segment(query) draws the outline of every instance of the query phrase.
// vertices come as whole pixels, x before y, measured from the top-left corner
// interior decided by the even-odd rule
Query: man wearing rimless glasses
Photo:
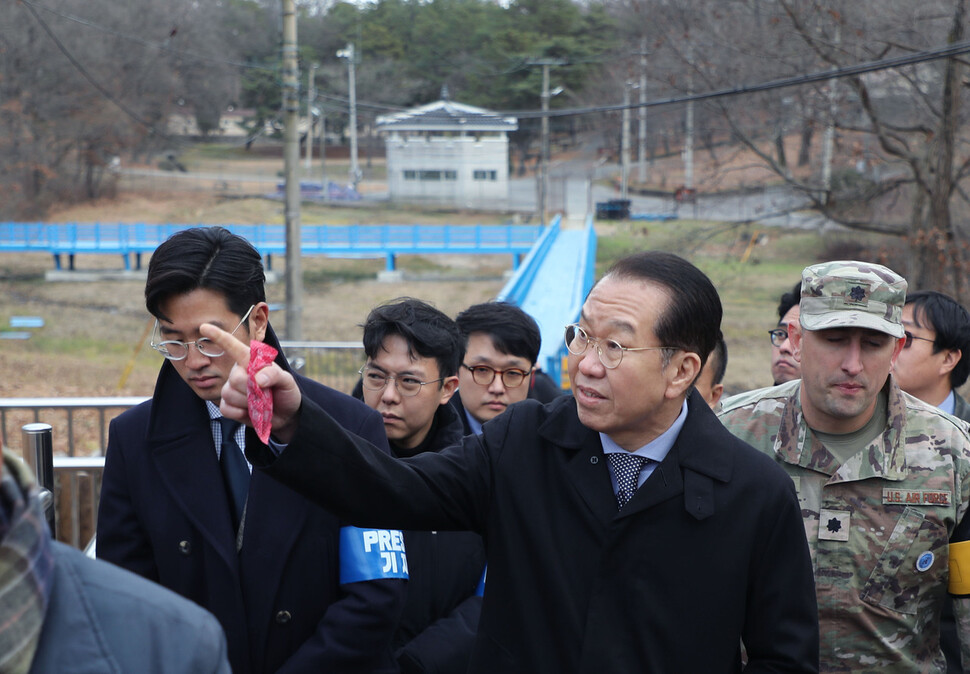
[[[157,318],[151,345],[164,357],[152,399],[121,414],[110,425],[98,521],[97,555],[173,590],[213,612],[226,633],[230,663],[235,674],[284,671],[397,672],[389,644],[403,604],[406,580],[400,564],[384,573],[378,545],[367,555],[365,541],[385,534],[392,555],[404,555],[399,532],[369,531],[345,525],[339,518],[258,471],[252,474],[244,456],[245,430],[219,413],[220,392],[235,361],[220,347],[200,334],[199,326],[206,322],[222,326],[244,344],[257,339],[281,350],[269,321],[261,256],[246,240],[218,226],[184,230],[172,236],[152,254],[145,290],[146,307]],[[306,397],[330,409],[341,426],[388,450],[380,416],[359,401],[294,373],[294,380]],[[282,351],[275,364],[290,371]]]
[[[473,674],[683,672],[818,672],[818,620],[810,559],[793,483],[773,461],[728,433],[692,385],[719,337],[722,311],[716,288],[700,270],[676,255],[652,251],[620,259],[587,295],[579,323],[567,327],[568,367],[574,393],[543,404],[530,400],[519,402],[484,424],[480,433],[439,451],[394,459],[338,427],[327,409],[302,396],[291,375],[273,364],[254,374],[253,381],[274,396],[271,444],[247,431],[247,452],[254,464],[317,502],[359,522],[410,529],[476,531],[484,537],[488,563],[481,618],[469,670]],[[248,348],[226,331],[206,324],[199,329],[237,360],[223,393],[221,409],[228,417],[247,422]]]

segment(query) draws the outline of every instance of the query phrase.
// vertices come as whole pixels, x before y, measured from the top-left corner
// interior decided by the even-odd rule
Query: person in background
[[[461,418],[449,402],[458,387],[458,368],[462,358],[464,339],[453,319],[425,302],[410,298],[402,298],[372,309],[363,325],[363,343],[367,361],[361,369],[361,394],[365,403],[381,414],[393,457],[411,457],[436,452],[461,441],[464,432]],[[394,640],[395,655],[402,673],[464,674],[468,668],[480,615],[485,553],[482,537],[475,532],[406,530],[404,536],[409,565],[407,600]]]
[[[970,652],[970,518],[966,517],[970,495],[970,438],[964,423],[901,391],[891,372],[906,342],[902,317],[907,285],[905,279],[884,266],[860,261],[835,261],[810,266],[803,270],[799,322],[790,324],[792,352],[801,365],[801,379],[724,399],[719,416],[726,428],[776,461],[791,477],[798,493],[804,527],[813,557],[820,619],[822,672],[943,672],[946,665],[940,642],[940,614],[946,592],[952,594],[964,662]]]
[[[905,341],[892,373],[902,390],[965,421],[970,422],[970,406],[956,390],[965,383],[970,372],[970,358],[962,358],[963,353],[970,353],[970,313],[953,298],[937,291],[917,291],[908,295],[902,313]],[[946,657],[948,674],[960,674],[963,670],[960,660],[960,650],[951,600],[947,596],[943,609],[941,627],[941,644]]]
[[[0,466],[0,671],[5,673],[140,672],[152,674],[230,674],[224,632],[216,619],[204,609],[166,589],[112,565],[86,557],[83,553],[51,539],[39,490],[26,466],[0,444],[2,455]]]
[[[676,255],[651,251],[618,260],[588,294],[578,323],[565,328],[572,393],[544,405],[526,399],[485,423],[481,434],[465,436],[460,444],[406,458],[394,458],[340,427],[325,409],[302,395],[291,374],[274,364],[247,375],[249,352],[243,343],[218,326],[204,325],[199,330],[237,360],[222,396],[221,411],[230,418],[248,422],[247,391],[251,381],[273,397],[272,437],[266,445],[248,430],[247,452],[256,466],[320,503],[358,522],[409,529],[467,529],[483,534],[489,562],[481,619],[469,671],[475,674],[626,672],[818,672],[818,624],[811,564],[793,484],[778,465],[728,433],[692,385],[720,336],[721,304],[715,287],[700,270]]]
[[[519,307],[506,302],[488,302],[471,306],[458,314],[455,320],[465,340],[463,361],[459,369],[459,395],[452,398],[452,403],[458,410],[464,424],[465,434],[480,433],[482,424],[502,414],[511,404],[527,399],[541,344],[540,330],[534,319]]]
[[[213,612],[226,632],[230,662],[235,674],[306,671],[395,672],[390,642],[405,599],[406,567],[400,533],[357,529],[260,472],[251,475],[243,451],[247,442],[243,428],[219,413],[220,393],[234,360],[198,332],[204,322],[223,326],[249,347],[251,341],[263,342],[278,350],[274,363],[290,371],[269,320],[261,255],[248,241],[218,226],[181,230],[160,245],[151,257],[145,290],[146,307],[157,320],[151,345],[164,357],[152,399],[117,416],[110,424],[98,520],[97,555],[175,591]],[[388,451],[381,416],[359,401],[296,374],[293,379],[305,396],[330,410],[342,427]],[[387,546],[370,543],[375,536],[383,536]]]
[[[723,393],[723,381],[726,371],[728,356],[726,342],[721,336],[694,384],[700,394],[712,409],[716,409]]]
[[[800,366],[797,360],[793,357],[791,343],[789,339],[789,325],[798,321],[800,292],[801,282],[797,282],[790,291],[781,295],[777,310],[780,322],[769,333],[772,347],[771,358],[771,373],[774,385],[779,385],[788,381],[800,378]]]

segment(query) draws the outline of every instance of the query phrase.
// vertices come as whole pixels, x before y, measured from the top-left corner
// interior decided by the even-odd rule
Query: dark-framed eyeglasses
[[[928,338],[922,337],[917,336],[908,331],[904,331],[904,342],[903,349],[909,349],[913,345],[913,341],[916,340],[929,341],[927,342],[935,343],[935,339]]]
[[[178,340],[166,340],[159,342],[155,341],[158,334],[159,324],[156,318],[150,346],[167,359],[174,361],[182,361],[188,356],[189,346],[194,345],[201,354],[209,358],[214,358],[224,355],[225,351],[214,342],[208,338],[203,337],[191,342],[185,342]],[[245,313],[240,321],[230,334],[234,334],[246,321],[255,307],[253,304]]]
[[[776,328],[768,331],[770,338],[771,344],[776,347],[781,347],[784,342],[788,339],[788,331],[784,328]]]
[[[485,365],[470,365],[462,363],[462,367],[470,371],[474,382],[479,385],[484,386],[489,386],[494,380],[497,374],[499,375],[503,384],[507,388],[516,388],[521,385],[526,378],[531,374],[532,370],[525,371],[517,368],[511,368],[503,370],[496,369]]]
[[[381,391],[393,380],[397,390],[402,396],[411,397],[417,395],[424,385],[441,382],[444,378],[427,381],[421,381],[411,375],[392,375],[371,366],[363,365],[358,372],[361,376],[362,388],[372,391]]]
[[[633,351],[666,350],[677,351],[676,347],[663,346],[643,347],[624,347],[614,340],[608,339],[593,338],[581,327],[577,324],[570,324],[565,327],[564,339],[567,350],[575,355],[583,355],[591,344],[594,344],[597,355],[603,366],[609,369],[615,369],[621,362],[625,351]]]

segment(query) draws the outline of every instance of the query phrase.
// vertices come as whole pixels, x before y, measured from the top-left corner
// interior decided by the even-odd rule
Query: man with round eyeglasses
[[[379,415],[359,401],[291,372],[269,321],[261,257],[251,243],[221,227],[183,229],[161,244],[151,257],[145,291],[146,307],[156,319],[151,345],[164,357],[152,399],[119,415],[110,424],[98,519],[97,556],[167,587],[213,612],[225,631],[231,668],[238,674],[277,671],[397,672],[390,641],[404,602],[405,573],[381,573],[381,551],[359,555],[371,535],[399,541],[401,533],[358,529],[258,471],[252,474],[243,452],[247,442],[244,428],[219,413],[220,392],[235,362],[222,347],[199,333],[202,323],[219,324],[245,345],[258,339],[280,351],[274,363],[291,374],[305,397],[331,409],[339,426],[366,438],[386,453],[387,443]]]
[[[794,488],[782,469],[725,430],[692,384],[720,335],[721,304],[713,284],[700,270],[676,255],[648,251],[620,259],[590,291],[570,341],[569,371],[574,393],[545,404],[530,400],[517,403],[483,425],[481,433],[440,451],[395,460],[339,427],[325,409],[302,396],[288,373],[272,365],[254,374],[254,382],[274,397],[271,443],[247,442],[253,464],[318,502],[360,522],[412,529],[468,529],[480,533],[486,542],[488,569],[481,620],[469,672],[486,673],[767,672],[818,672],[818,630],[811,565]],[[222,329],[202,326],[238,362],[224,388],[221,409],[228,416],[245,422],[248,350]]]
[[[481,432],[482,424],[500,415],[511,405],[529,397],[531,380],[541,345],[541,334],[535,320],[519,307],[505,302],[488,302],[471,306],[459,313],[455,320],[465,339],[465,354],[459,372],[459,390],[451,400],[464,422],[466,434]]]

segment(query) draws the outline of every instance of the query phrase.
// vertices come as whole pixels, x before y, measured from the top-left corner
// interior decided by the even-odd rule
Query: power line
[[[545,113],[548,117],[563,117],[605,112],[621,111],[625,109],[647,108],[747,94],[758,93],[776,89],[815,83],[855,76],[867,73],[917,64],[929,61],[970,53],[970,40],[968,40],[904,56],[894,57],[847,66],[746,86],[656,100],[643,103],[620,104],[580,108],[567,108],[552,110]],[[513,116],[523,119],[531,119],[540,118],[544,115],[543,111],[506,111],[498,114]]]

